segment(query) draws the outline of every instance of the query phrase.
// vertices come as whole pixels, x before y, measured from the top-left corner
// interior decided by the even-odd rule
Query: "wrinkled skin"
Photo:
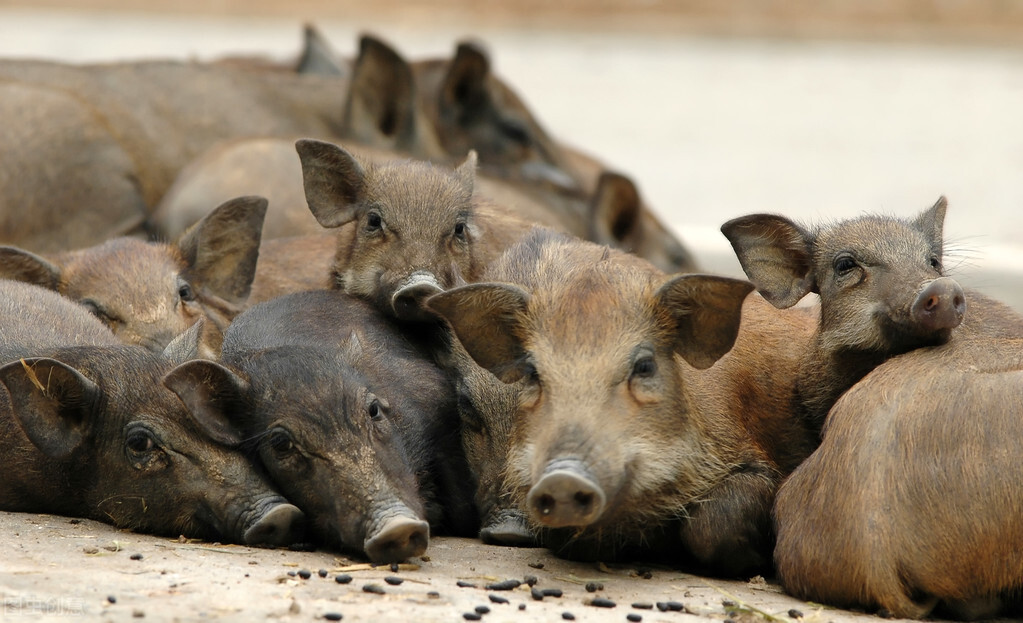
[[[771,542],[769,511],[777,483],[810,449],[808,432],[785,410],[799,356],[812,331],[812,316],[776,313],[759,303],[744,313],[742,303],[752,287],[748,282],[698,275],[669,277],[634,256],[538,230],[507,254],[484,275],[490,282],[467,285],[432,297],[427,304],[445,318],[474,361],[505,383],[522,383],[511,424],[506,479],[515,501],[548,546],[565,556],[602,560],[638,556],[682,559],[710,572],[736,576],[769,566]]]
[[[328,544],[365,555],[374,562],[392,562],[424,553],[431,528],[458,534],[475,533],[475,512],[467,495],[459,493],[464,475],[452,430],[453,407],[448,379],[366,304],[338,292],[322,291],[283,297],[254,307],[238,318],[225,335],[221,368],[216,374],[194,378],[187,386],[226,397],[239,436],[253,441],[255,453],[285,493],[308,514],[315,535]]]
[[[976,619],[1019,615],[1023,568],[1019,555],[1023,534],[1018,518],[1023,508],[1023,477],[1017,457],[1017,442],[1021,434],[1023,318],[1008,307],[968,291],[970,313],[947,344],[919,349],[890,359],[865,376],[836,402],[828,415],[820,447],[790,477],[779,491],[774,515],[779,537],[775,552],[779,576],[789,594],[837,607],[861,608],[895,617]]]
[[[258,197],[241,197],[222,204],[171,244],[150,242],[125,237],[112,239],[94,247],[61,253],[46,258],[16,247],[0,247],[0,276],[31,283],[54,290],[85,307],[125,343],[143,346],[159,353],[177,336],[204,316],[222,330],[246,303],[255,273],[267,201]]]
[[[847,389],[885,359],[916,348],[941,344],[947,341],[966,313],[966,298],[959,284],[943,274],[943,222],[947,204],[943,198],[912,221],[880,216],[864,216],[809,231],[778,215],[753,215],[729,221],[721,228],[732,244],[747,275],[768,301],[781,308],[792,306],[810,292],[820,295],[820,327],[800,372],[795,408],[818,430],[832,404]]]
[[[176,362],[138,347],[123,345],[94,318],[78,306],[45,289],[10,281],[0,281],[0,325],[5,326],[0,342],[0,374],[0,449],[6,460],[5,477],[0,485],[0,508],[13,511],[53,513],[88,517],[133,530],[249,544],[285,545],[301,538],[302,514],[281,497],[230,442],[218,434],[223,416],[207,404],[189,410],[161,383]]]

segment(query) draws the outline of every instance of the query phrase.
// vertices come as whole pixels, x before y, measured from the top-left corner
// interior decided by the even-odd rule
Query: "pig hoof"
[[[364,548],[367,555],[372,562],[397,562],[413,556],[421,555],[426,551],[429,541],[429,527],[426,522],[406,517],[394,517],[386,522],[378,532],[365,541]]]
[[[248,545],[258,545],[277,546],[288,545],[302,539],[304,528],[304,514],[296,507],[290,504],[277,504],[250,527],[246,530],[243,536],[244,543]]]
[[[530,529],[525,519],[517,514],[506,513],[500,519],[489,522],[480,530],[480,538],[485,544],[501,545],[515,547],[538,547],[540,544],[534,532]]]
[[[606,497],[601,488],[589,478],[573,470],[563,469],[556,469],[546,473],[529,491],[526,502],[534,519],[545,526],[552,527],[586,526],[597,520],[603,512],[606,501]]]

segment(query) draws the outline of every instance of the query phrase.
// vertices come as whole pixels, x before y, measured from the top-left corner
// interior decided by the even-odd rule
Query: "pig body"
[[[98,318],[123,341],[159,352],[201,317],[206,318],[222,331],[246,303],[255,274],[263,221],[267,206],[266,200],[258,197],[241,197],[224,203],[183,234],[175,243],[155,243],[127,237],[116,238],[93,247],[55,254],[47,258],[16,247],[0,246],[0,277],[23,281],[51,289],[81,304]]]
[[[741,305],[752,286],[746,282],[699,275],[669,277],[637,257],[539,230],[504,255],[485,275],[486,283],[470,284],[432,297],[428,305],[446,319],[473,359],[505,383],[519,383],[508,443],[506,482],[516,502],[549,547],[561,555],[602,560],[636,555],[666,557],[724,575],[746,574],[769,565],[772,542],[769,513],[777,483],[813,448],[806,430],[787,407],[798,362],[813,330],[813,316],[799,311],[780,315],[755,298]]]
[[[903,354],[881,364],[845,393],[828,413],[820,446],[780,488],[774,512],[778,535],[775,557],[779,576],[788,592],[800,598],[846,608],[880,609],[895,617],[921,618],[933,614],[967,619],[990,618],[1018,608],[1023,578],[1023,533],[1018,518],[1023,510],[1023,477],[1016,456],[1021,430],[1020,406],[1023,375],[1023,319],[1005,306],[968,291],[970,313],[948,343]]]
[[[390,562],[423,553],[428,542],[430,529],[462,535],[476,533],[476,513],[467,494],[462,492],[465,466],[459,450],[453,394],[448,378],[369,305],[340,292],[323,290],[281,297],[247,310],[226,332],[223,347],[223,377],[211,383],[221,391],[234,395],[232,413],[245,438],[256,439],[258,458],[289,497],[307,513],[316,536],[330,544],[363,553],[376,562]]]
[[[5,476],[0,483],[0,508],[11,511],[41,512],[88,517],[133,530],[254,544],[284,545],[301,538],[302,515],[297,509],[286,502],[243,456],[216,433],[221,420],[215,409],[186,410],[176,396],[161,384],[174,362],[141,348],[121,344],[106,327],[79,306],[50,291],[20,282],[0,280],[0,424],[0,450],[5,458]]]

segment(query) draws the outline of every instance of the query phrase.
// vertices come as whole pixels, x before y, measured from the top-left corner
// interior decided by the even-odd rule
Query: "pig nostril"
[[[940,298],[937,296],[932,296],[927,299],[925,306],[925,311],[932,311],[937,308],[940,303]]]
[[[541,495],[537,501],[536,506],[541,515],[550,515],[553,511],[557,504],[553,497],[549,495]]]
[[[594,495],[591,493],[579,492],[575,494],[574,499],[581,512],[587,512],[592,505],[594,500]]]

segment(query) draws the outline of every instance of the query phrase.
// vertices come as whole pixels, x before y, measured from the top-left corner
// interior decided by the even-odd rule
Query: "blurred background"
[[[1023,309],[1023,0],[559,0],[441,0],[433,2],[322,0],[50,0],[0,1],[0,56],[51,58],[77,62],[158,57],[207,59],[240,54],[287,60],[298,54],[302,24],[314,23],[343,55],[355,56],[357,34],[368,31],[385,38],[408,58],[451,55],[458,40],[473,39],[487,45],[495,71],[516,89],[552,135],[588,151],[635,180],[646,200],[694,252],[707,270],[741,276],[740,268],[718,227],[729,218],[753,212],[776,212],[810,223],[871,213],[913,216],[944,194],[949,200],[946,268],[963,282]]]

